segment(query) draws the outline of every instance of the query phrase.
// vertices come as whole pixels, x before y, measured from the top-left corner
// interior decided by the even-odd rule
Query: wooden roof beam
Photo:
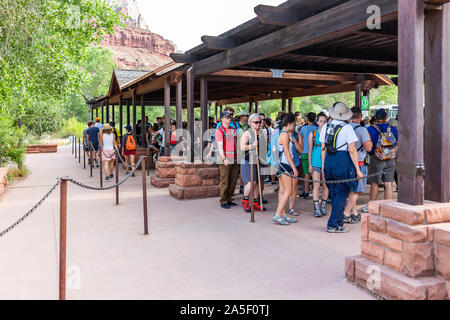
[[[237,44],[234,40],[221,37],[209,36],[205,35],[201,37],[201,40],[208,49],[217,50],[227,50],[235,47]]]
[[[264,24],[268,24],[282,26],[290,26],[296,23],[301,20],[311,16],[311,12],[306,11],[300,12],[291,8],[287,8],[279,7],[264,5],[259,5],[254,8],[254,11],[258,17],[259,21]]]
[[[398,0],[351,0],[307,19],[296,23],[288,28],[284,28],[226,51],[217,54],[197,62],[194,65],[194,73],[197,75],[206,75],[221,70],[247,64],[272,57],[315,44],[322,43],[353,32],[358,31],[366,27],[368,15],[366,11],[369,5],[377,5],[383,8],[382,22],[388,21],[396,19],[398,10]]]
[[[170,56],[174,62],[179,63],[184,63],[189,64],[197,62],[199,59],[193,55],[189,54],[179,53],[171,53]]]

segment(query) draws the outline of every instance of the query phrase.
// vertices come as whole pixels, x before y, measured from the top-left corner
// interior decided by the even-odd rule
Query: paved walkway
[[[344,257],[360,253],[360,225],[350,225],[348,234],[329,234],[325,232],[326,218],[315,219],[311,213],[312,202],[298,199],[297,207],[302,213],[297,224],[286,227],[273,224],[270,220],[277,200],[272,187],[267,188],[268,213],[256,215],[256,224],[249,223],[249,217],[240,207],[227,211],[219,209],[217,198],[181,202],[170,197],[167,189],[157,190],[148,183],[148,193],[150,236],[143,236],[142,196],[140,172],[120,189],[121,203],[115,206],[115,190],[101,192],[85,190],[69,183],[67,255],[69,288],[67,299],[353,299],[373,299],[370,295],[347,283],[344,274]],[[59,188],[28,220],[0,240],[0,299],[58,299],[58,262]],[[56,177],[68,175],[81,181],[98,186],[98,168],[94,172],[95,178],[89,178],[89,170],[84,170],[72,156],[70,147],[60,147],[57,154],[28,155],[25,161],[31,172],[28,178],[12,185],[0,205],[0,230],[22,215],[40,199],[56,181]]]

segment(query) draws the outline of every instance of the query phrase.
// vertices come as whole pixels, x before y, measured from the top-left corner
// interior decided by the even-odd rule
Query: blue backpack
[[[269,147],[267,155],[267,162],[270,166],[274,167],[278,167],[280,162],[280,153],[281,153],[278,148],[278,139],[281,133],[285,132],[287,131],[279,131],[278,133],[273,136],[269,145]]]

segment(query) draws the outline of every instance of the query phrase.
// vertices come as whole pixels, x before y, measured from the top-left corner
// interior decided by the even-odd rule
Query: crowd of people
[[[299,214],[295,209],[295,202],[299,199],[311,200],[309,192],[312,191],[312,214],[316,217],[327,216],[326,204],[331,202],[331,213],[325,230],[330,233],[344,233],[348,231],[343,224],[356,224],[362,219],[356,208],[359,195],[365,192],[367,183],[371,185],[370,200],[377,200],[379,187],[384,187],[384,199],[392,199],[398,144],[398,132],[390,119],[388,124],[386,111],[382,109],[378,110],[372,119],[363,118],[361,109],[356,107],[350,108],[340,102],[334,104],[328,112],[308,113],[305,118],[299,113],[279,113],[274,122],[262,113],[249,114],[244,111],[235,117],[233,108],[227,106],[220,116],[220,121],[215,126],[214,139],[217,156],[216,160],[220,171],[220,208],[227,209],[237,205],[233,200],[234,191],[239,182],[242,186],[242,207],[245,212],[256,211],[266,211],[263,193],[265,183],[278,184],[278,202],[273,218],[274,223],[286,226],[298,222],[296,218]],[[303,190],[303,194],[298,195],[299,188]],[[367,212],[367,206],[363,206],[362,211]]]
[[[356,107],[351,109],[339,101],[329,109],[318,114],[311,112],[304,116],[300,113],[279,113],[273,121],[263,113],[249,113],[242,110],[237,116],[233,107],[225,107],[218,122],[209,117],[209,134],[206,159],[218,165],[220,174],[220,208],[227,209],[238,205],[232,199],[237,185],[242,196],[241,206],[245,212],[262,212],[267,210],[264,206],[267,202],[263,195],[265,184],[273,184],[278,195],[278,201],[273,218],[274,223],[286,226],[297,222],[298,213],[294,207],[298,199],[312,201],[312,214],[318,218],[327,215],[326,205],[331,203],[331,211],[326,230],[331,233],[343,233],[348,231],[343,224],[356,224],[362,219],[356,208],[359,196],[366,191],[366,184],[370,185],[370,200],[377,200],[379,187],[384,187],[384,199],[393,199],[393,183],[396,178],[396,163],[398,144],[397,119],[387,119],[387,112],[380,108],[372,118],[363,118],[361,109]],[[93,154],[91,166],[99,168],[99,159],[103,161],[106,182],[114,177],[114,164],[117,154],[123,162],[127,172],[134,168],[137,145],[148,147],[156,157],[164,153],[165,128],[163,117],[158,117],[153,125],[146,116],[146,133],[142,135],[142,122],[137,122],[136,132],[127,124],[123,138],[113,122],[103,125],[98,118],[83,131],[85,151]],[[183,140],[183,136],[177,137],[177,123],[172,121],[169,128],[170,150]],[[368,212],[368,205],[362,207],[363,212]],[[188,124],[184,122],[182,126],[185,130]],[[298,196],[298,190],[304,191]]]

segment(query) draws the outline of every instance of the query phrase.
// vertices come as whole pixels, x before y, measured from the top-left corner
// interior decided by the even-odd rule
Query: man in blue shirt
[[[299,132],[300,137],[299,138],[303,140],[303,149],[301,159],[303,170],[305,174],[305,179],[311,179],[312,173],[309,172],[309,167],[308,152],[309,148],[308,141],[310,133],[315,131],[318,127],[314,123],[316,119],[316,114],[310,111],[307,115],[308,124],[302,127]],[[304,193],[300,196],[307,200],[309,197],[309,190],[310,182],[305,181],[305,188]]]
[[[387,117],[387,112],[383,109],[378,109],[375,116],[377,122],[374,126],[370,126],[368,129],[373,145],[372,150],[369,152],[370,156],[369,175],[375,173],[385,170],[385,171],[382,175],[369,178],[367,182],[371,184],[370,200],[373,201],[378,199],[378,185],[383,181],[385,186],[384,199],[392,199],[394,176],[396,164],[396,155],[398,148],[398,132],[396,128],[386,123]],[[366,212],[368,208],[364,207],[362,212]],[[387,148],[386,143],[390,144]],[[389,140],[385,138],[389,136]]]
[[[99,150],[99,137],[100,131],[98,127],[93,125],[95,124],[91,122],[91,124],[86,133],[87,138],[87,142],[90,147],[89,148],[90,151],[94,151],[95,159],[94,159],[96,168],[97,167],[99,167],[98,158],[97,157],[97,153]],[[92,167],[95,165],[91,163]]]

